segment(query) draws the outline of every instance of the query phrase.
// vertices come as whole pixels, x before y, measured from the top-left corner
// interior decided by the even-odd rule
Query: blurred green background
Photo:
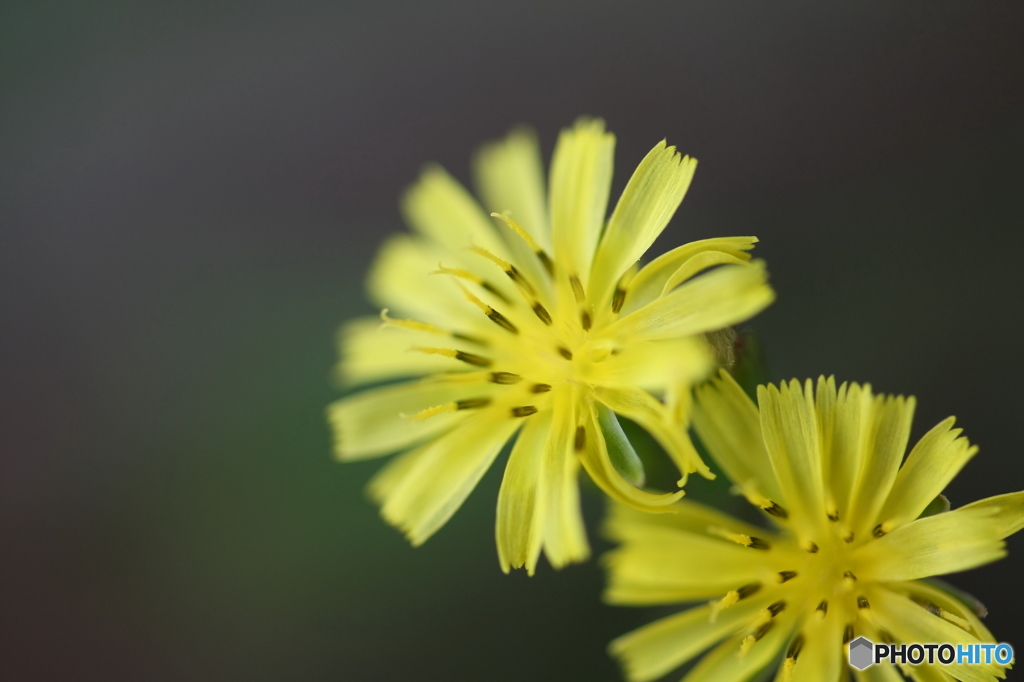
[[[664,137],[701,160],[695,183],[656,252],[688,239],[756,233],[780,299],[755,321],[776,378],[828,374],[919,397],[916,435],[953,413],[982,452],[948,491],[953,504],[1024,487],[1020,426],[1024,400],[1021,248],[1024,243],[1024,5],[1016,2],[709,3],[251,3],[5,2],[0,8],[0,302],[3,314],[0,491],[0,678],[7,680],[616,680],[619,673],[603,651],[608,640],[656,616],[658,610],[603,607],[599,562],[534,576],[500,573],[492,540],[501,460],[450,523],[423,548],[414,549],[380,520],[361,490],[379,462],[333,463],[322,409],[340,394],[329,380],[338,323],[371,310],[361,290],[368,261],[386,234],[402,229],[396,199],[425,161],[438,160],[465,181],[473,148],[522,121],[535,125],[548,155],[559,129],[584,113],[604,116],[619,139],[614,194],[649,147]],[[954,579],[989,605],[996,636],[1024,647],[1023,542],[1012,539],[1010,559]],[[592,528],[600,519],[601,499],[588,493],[584,510]]]

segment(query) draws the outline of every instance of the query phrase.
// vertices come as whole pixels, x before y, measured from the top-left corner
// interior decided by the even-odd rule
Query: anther
[[[537,302],[532,307],[533,311],[540,320],[546,325],[550,326],[552,323],[552,318],[548,312],[541,303]]]
[[[820,550],[817,544],[813,542],[811,542],[809,546],[805,549],[810,553],[816,553]]]
[[[584,449],[586,442],[586,432],[585,427],[581,425],[576,428],[574,440],[574,448],[578,453]]]
[[[750,536],[747,546],[756,549],[762,550],[766,550],[770,549],[770,545],[763,540],[756,537]]]
[[[461,410],[484,407],[491,403],[491,398],[477,398],[475,399],[469,399],[456,401],[456,409]]]
[[[877,538],[880,538],[887,534],[883,528],[883,524],[879,523],[879,524],[875,526],[872,532],[873,536]]]
[[[866,597],[860,595],[857,599],[857,607],[860,609],[866,609],[870,608],[870,604]]]
[[[786,602],[782,600],[772,603],[767,609],[772,617],[776,616],[783,611],[786,607]]]
[[[585,293],[579,278],[575,275],[570,275],[569,281],[577,303],[582,304],[585,300]]]
[[[554,265],[551,259],[545,251],[538,249],[535,252],[541,263],[550,276],[554,276]]]
[[[551,385],[543,383],[539,383],[534,385],[530,388],[530,392],[535,394],[540,393],[548,392],[552,389]]]
[[[793,640],[787,650],[786,657],[788,659],[796,660],[801,652],[804,641],[804,638],[802,634],[798,634]]]
[[[739,600],[747,598],[758,592],[762,587],[760,583],[750,583],[752,584],[745,585],[736,590],[737,595]]]
[[[488,359],[461,351],[455,351],[455,359],[474,365],[484,367],[489,367],[492,362]]]
[[[855,537],[854,531],[850,531],[844,535],[843,538],[844,542],[848,543],[852,543]]]
[[[482,288],[506,303],[511,303],[511,301],[498,289],[488,282],[485,281],[480,284],[481,288]]]
[[[588,311],[581,311],[581,323],[584,331],[590,331],[592,324],[592,319]]]
[[[757,628],[752,635],[755,641],[759,641],[771,630],[775,623],[776,622],[771,620],[764,623]]]
[[[828,604],[827,600],[822,600],[816,608],[816,611],[822,612],[823,616],[827,614],[828,608]]]
[[[778,573],[780,583],[784,583],[797,577],[797,572],[793,571],[782,571]]]
[[[845,645],[852,641],[854,633],[854,629],[852,624],[848,624],[845,628],[843,638],[843,644]]]
[[[534,294],[534,290],[532,286],[518,270],[514,265],[510,265],[510,267],[505,270],[507,276],[523,290],[523,291],[532,296]]]
[[[538,412],[538,408],[534,406],[520,406],[511,408],[511,415],[516,418],[526,417],[534,414]]]
[[[483,346],[489,345],[487,341],[474,336],[456,332],[451,334],[452,338],[469,342],[477,344]]]
[[[942,615],[942,609],[933,603],[925,599],[916,596],[911,598],[915,603],[924,608],[934,615],[941,617]]]
[[[849,580],[853,581],[857,581],[857,577],[856,576],[853,572],[848,570],[844,572],[843,577]]]
[[[571,361],[573,359],[573,355],[571,351],[563,346],[559,346],[557,349],[560,354],[567,360]]]
[[[627,292],[624,289],[617,287],[614,292],[612,302],[612,309],[615,314],[620,313],[625,301]]]
[[[884,643],[890,645],[895,643],[895,639],[891,633],[886,630],[880,630],[879,635],[883,642]]]
[[[511,322],[500,313],[492,308],[486,313],[487,317],[500,326],[513,333],[517,334],[518,330]]]
[[[490,376],[490,381],[495,384],[508,385],[515,384],[522,380],[522,377],[516,374],[508,372],[492,372]]]
[[[774,501],[768,500],[767,505],[762,507],[765,512],[772,516],[784,519],[788,518],[788,512]]]
[[[839,520],[839,516],[838,512],[828,512],[827,515],[828,519],[833,522],[837,522]]]

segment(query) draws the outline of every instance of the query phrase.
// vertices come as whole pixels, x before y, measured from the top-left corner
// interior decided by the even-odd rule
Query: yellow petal
[[[578,476],[579,466],[577,458],[572,454],[576,423],[575,408],[575,398],[570,391],[556,391],[553,397],[553,418],[550,436],[545,446],[543,479],[548,495],[544,543],[544,553],[553,567],[557,569],[571,563],[586,561],[590,553],[580,505]]]
[[[886,581],[911,580],[961,571],[989,563],[1006,555],[1005,546],[1000,537],[1001,528],[993,509],[981,507],[972,509],[960,509],[923,518],[903,526],[881,538],[867,543],[854,552],[857,564],[856,575],[862,579]]]
[[[403,530],[414,545],[421,544],[440,528],[462,504],[506,442],[520,425],[522,421],[509,419],[504,411],[497,412],[484,409],[465,421],[461,425],[415,451],[414,455],[395,462],[396,472],[387,467],[377,475],[384,481],[371,480],[370,493],[382,506],[381,513],[388,522]]]
[[[545,447],[551,431],[552,410],[545,410],[528,419],[513,448],[507,464],[498,497],[496,523],[496,537],[500,565],[507,574],[511,568],[525,567],[529,575],[533,575],[540,552],[548,516],[548,482],[544,475]]]
[[[699,334],[724,328],[750,318],[772,302],[774,293],[767,283],[767,272],[761,263],[756,262],[750,265],[727,265],[688,281],[665,296],[657,299],[613,323],[605,333],[610,337],[618,337],[633,340],[654,340]]]
[[[835,612],[827,614],[822,622],[804,627],[800,633],[805,638],[799,655],[793,665],[789,682],[821,682],[825,680],[840,680],[840,670],[846,666],[846,655],[841,643],[846,623],[842,622],[840,614]]]
[[[874,412],[871,387],[844,383],[837,391],[827,465],[827,481],[830,495],[828,501],[835,505],[834,509],[827,510],[845,520],[851,518],[851,507],[860,469],[870,447],[871,425]]]
[[[682,263],[666,282],[662,292],[663,296],[669,293],[678,286],[701,272],[714,266],[727,264],[744,265],[750,258],[740,258],[724,252],[716,251],[706,251],[695,255]]]
[[[595,250],[604,223],[613,170],[614,136],[605,131],[603,120],[581,119],[570,129],[561,132],[553,155],[550,182],[551,220],[552,237],[555,261],[569,268],[569,272],[559,273],[560,277],[577,276],[585,287]]]
[[[995,535],[1000,538],[1005,538],[1021,530],[1024,526],[1024,492],[1014,492],[987,498],[964,506],[957,511],[978,510],[987,510],[991,511],[990,522],[993,526]]]
[[[688,499],[684,499],[674,502],[672,514],[652,514],[640,511],[626,505],[618,504],[610,505],[603,531],[609,539],[624,542],[631,542],[642,535],[650,528],[673,529],[706,536],[710,538],[720,539],[720,535],[710,532],[709,529],[721,529],[732,533],[763,537],[765,533],[765,529],[748,524],[712,508]]]
[[[654,342],[637,342],[626,345],[617,353],[598,363],[594,363],[592,375],[587,378],[593,383],[609,386],[633,386],[660,393],[672,385],[680,384],[691,385],[703,379],[712,369],[712,359],[705,345],[694,337]]]
[[[505,139],[487,145],[479,151],[474,168],[480,193],[488,211],[500,213],[507,212],[547,254],[551,253],[551,239],[545,190],[544,171],[539,147],[535,133],[531,129],[520,128],[510,133]],[[505,228],[498,228],[506,230],[502,233],[516,261],[531,270],[531,275],[540,275],[536,270],[536,257],[523,240]],[[544,281],[542,277],[536,277],[536,282]]]
[[[596,415],[591,408],[583,417],[582,432],[578,431],[574,439],[578,454],[584,467],[591,478],[603,491],[615,500],[635,507],[639,509],[655,513],[668,511],[666,507],[681,497],[683,493],[653,494],[640,490],[624,479],[620,473],[615,470],[608,453],[605,438],[598,424]],[[577,449],[583,439],[583,450]]]
[[[825,523],[820,443],[812,386],[810,382],[802,389],[798,381],[794,380],[777,388],[773,385],[758,387],[758,401],[760,408],[761,427],[766,447],[776,475],[782,495],[790,507],[790,518],[807,534],[814,535]]]
[[[640,532],[631,534],[630,540],[603,557],[610,574],[604,600],[616,604],[648,604],[677,602],[718,597],[741,587],[758,583],[771,584],[776,581],[779,560],[769,555],[770,551],[755,549],[704,534],[651,525]]]
[[[455,411],[439,414],[424,420],[411,419],[412,415],[428,408],[467,399],[485,398],[494,393],[497,387],[486,382],[470,383],[430,379],[364,391],[335,402],[328,407],[328,419],[333,428],[336,456],[342,460],[355,460],[386,454],[404,448],[449,429],[464,419],[469,411]]]
[[[767,604],[767,598],[752,597],[726,609],[712,619],[712,609],[708,606],[691,609],[656,621],[618,638],[609,644],[609,652],[622,662],[627,679],[631,682],[646,682],[658,678],[685,663],[725,637],[732,635],[745,620],[749,619]]]
[[[621,312],[624,316],[663,295],[666,282],[688,260],[703,252],[714,251],[725,253],[743,261],[748,261],[750,257],[749,251],[758,240],[754,237],[729,237],[695,241],[675,248],[663,254],[642,268],[629,283],[627,295]]]
[[[776,624],[761,640],[756,642],[746,653],[742,653],[742,643],[746,635],[741,635],[725,641],[701,659],[688,675],[683,678],[683,682],[746,682],[762,671],[777,655],[787,640],[790,628]]]
[[[601,303],[610,297],[612,289],[624,271],[644,254],[664,229],[680,204],[691,182],[697,163],[695,159],[681,155],[663,140],[650,151],[635,170],[618,202],[599,245],[592,271],[588,292],[590,298]]]
[[[868,595],[873,611],[877,611],[879,624],[890,632],[899,643],[930,643],[971,644],[981,642],[977,638],[905,597],[883,587],[877,586],[871,589]],[[1001,668],[993,664],[959,664],[955,662],[943,669],[957,679],[967,682],[995,682],[997,676],[1002,677]]]
[[[862,671],[853,669],[854,676],[857,682],[906,682],[906,678],[901,675],[896,666],[884,663],[873,665]]]
[[[760,494],[785,507],[788,503],[779,488],[762,435],[758,408],[729,374],[722,369],[717,378],[697,388],[693,420],[694,429],[712,456],[731,481],[740,486],[748,495]]]
[[[714,477],[693,446],[685,427],[672,418],[666,406],[642,389],[627,387],[612,387],[594,386],[594,396],[616,413],[634,421],[650,433],[666,451],[684,476],[695,471],[707,478]]]
[[[872,406],[872,414],[864,442],[864,452],[851,502],[850,521],[855,524],[851,529],[859,536],[871,532],[877,524],[877,517],[892,488],[907,446],[916,401],[913,397],[905,398],[901,396],[876,396]]]
[[[885,531],[889,532],[917,518],[932,500],[940,494],[966,463],[977,451],[977,447],[972,447],[966,438],[959,437],[961,429],[952,429],[954,418],[950,417],[929,431],[914,447],[898,474],[879,518]]]
[[[503,241],[498,235],[489,217],[467,190],[441,167],[435,165],[427,168],[416,183],[407,191],[402,201],[402,209],[410,225],[420,233],[452,252],[456,252],[474,245],[481,246],[501,257],[507,257],[508,253]]]
[[[341,359],[338,366],[338,377],[349,386],[385,380],[459,369],[450,359],[408,351],[414,345],[429,345],[431,339],[436,343],[438,337],[419,332],[382,325],[381,319],[377,316],[353,320],[343,326],[338,335]]]

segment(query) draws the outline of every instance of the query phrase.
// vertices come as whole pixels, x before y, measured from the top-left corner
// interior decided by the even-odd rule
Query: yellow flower
[[[961,644],[995,641],[976,613],[944,587],[921,579],[984,565],[1005,555],[1003,539],[1024,527],[1024,492],[996,496],[944,513],[921,516],[976,451],[947,418],[920,439],[900,467],[909,437],[915,399],[872,395],[870,387],[820,378],[815,391],[811,381],[758,388],[759,409],[726,373],[698,389],[693,422],[698,435],[741,494],[772,522],[772,530],[753,526],[692,502],[677,502],[678,514],[650,515],[619,507],[609,517],[608,532],[623,544],[606,557],[611,578],[605,597],[611,603],[636,605],[711,600],[706,604],[663,619],[616,639],[609,648],[623,663],[628,679],[637,682],[658,678],[712,647],[684,680],[743,682],[782,658],[776,680],[839,681],[847,669],[845,644],[861,635],[874,642]],[[992,680],[1005,676],[1000,665],[924,665],[904,669],[916,680]],[[855,673],[858,680],[899,682],[902,678],[892,666],[883,663]]]
[[[385,308],[381,320],[357,320],[343,329],[341,373],[350,384],[416,376],[411,382],[364,391],[329,406],[337,457],[348,462],[407,449],[375,476],[368,487],[387,521],[403,530],[414,545],[424,542],[455,513],[506,443],[518,432],[498,497],[496,535],[502,569],[525,566],[532,575],[542,548],[554,567],[588,558],[589,550],[579,507],[577,476],[580,464],[611,497],[649,511],[663,510],[683,493],[654,494],[640,490],[618,474],[632,454],[613,414],[638,422],[662,443],[682,472],[711,475],[686,436],[691,384],[708,373],[711,364],[701,334],[748,319],[774,298],[761,263],[748,263],[753,237],[711,239],[678,247],[638,270],[636,262],[666,226],[690,184],[696,162],[660,142],[641,162],[607,223],[605,215],[612,173],[614,137],[597,120],[582,120],[560,135],[553,157],[548,201],[536,139],[523,130],[483,149],[476,162],[478,183],[492,217],[444,170],[431,166],[404,197],[403,210],[415,233],[393,237],[384,246],[368,280],[371,296]]]

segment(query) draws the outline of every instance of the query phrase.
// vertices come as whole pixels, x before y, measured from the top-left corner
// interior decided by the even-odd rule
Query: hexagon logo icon
[[[873,643],[862,636],[850,642],[849,648],[849,661],[852,666],[859,670],[863,670],[873,664]]]

